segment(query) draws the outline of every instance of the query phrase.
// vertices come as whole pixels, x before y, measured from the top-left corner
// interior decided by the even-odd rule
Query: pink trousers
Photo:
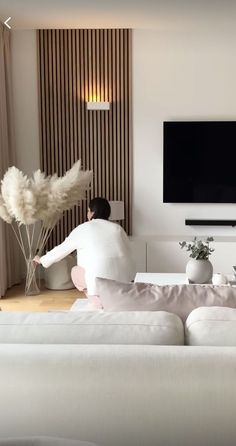
[[[72,282],[73,282],[75,286],[79,291],[83,291],[86,295],[88,299],[90,304],[96,309],[101,309],[103,308],[99,296],[95,295],[88,295],[87,292],[87,285],[85,279],[85,269],[82,267],[77,265],[72,268],[71,273]]]
[[[80,266],[74,266],[71,271],[71,277],[73,282],[75,286],[79,291],[83,291],[87,289],[87,287],[85,279],[85,269]]]

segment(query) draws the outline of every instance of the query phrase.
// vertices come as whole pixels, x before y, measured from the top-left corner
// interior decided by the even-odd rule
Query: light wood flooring
[[[80,292],[76,289],[55,291],[56,290],[48,290],[42,286],[42,288],[39,295],[31,296],[25,296],[24,291],[24,285],[16,285],[9,289],[4,297],[0,299],[0,308],[4,311],[36,311],[36,312],[52,310],[68,310],[76,299],[85,297],[84,293]]]

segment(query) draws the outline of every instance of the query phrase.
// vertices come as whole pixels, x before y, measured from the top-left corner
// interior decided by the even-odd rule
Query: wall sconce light
[[[124,202],[122,201],[109,201],[110,206],[111,208],[111,212],[109,220],[114,221],[124,220]]]
[[[92,110],[96,111],[101,110],[110,110],[110,102],[104,102],[98,101],[96,102],[87,102],[87,110]]]

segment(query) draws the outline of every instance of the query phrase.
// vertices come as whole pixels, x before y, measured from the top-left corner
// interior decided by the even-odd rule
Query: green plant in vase
[[[214,248],[210,248],[210,243],[214,241],[214,237],[207,237],[206,241],[198,240],[195,236],[193,242],[189,242],[183,241],[184,242],[179,242],[181,249],[185,248],[189,253],[190,251],[190,257],[195,259],[198,260],[208,260],[210,255],[214,252]]]
[[[186,249],[191,259],[187,264],[186,269],[186,274],[188,278],[191,283],[208,283],[212,280],[213,268],[211,263],[209,260],[209,256],[214,252],[214,248],[210,247],[210,243],[214,241],[213,237],[207,237],[206,241],[199,240],[195,236],[192,242],[187,242],[185,241],[179,242],[181,249]]]

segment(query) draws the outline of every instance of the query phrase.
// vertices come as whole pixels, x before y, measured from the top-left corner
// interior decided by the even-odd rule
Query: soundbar
[[[236,226],[236,220],[217,220],[199,219],[186,219],[185,221],[185,225],[189,225],[191,226],[195,225],[200,226],[232,226],[232,227]]]

